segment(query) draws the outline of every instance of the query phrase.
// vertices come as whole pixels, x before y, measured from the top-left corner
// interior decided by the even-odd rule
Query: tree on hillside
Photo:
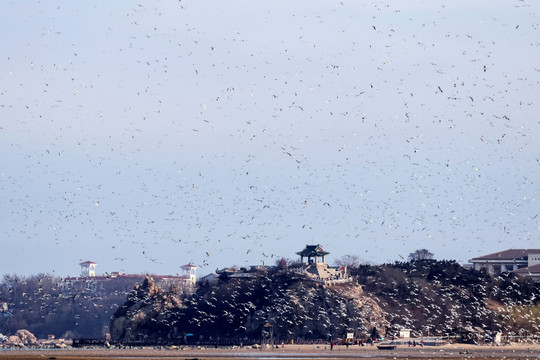
[[[434,259],[434,254],[428,250],[426,249],[419,249],[415,251],[411,253],[410,253],[408,257],[409,261],[426,260],[430,260]]]
[[[379,333],[378,329],[375,327],[373,327],[371,332],[370,337],[373,340],[377,340],[382,336]]]
[[[356,255],[350,255],[348,254],[334,260],[334,264],[337,266],[346,266],[350,268],[351,267],[357,267],[361,265],[366,264],[366,262],[362,260]]]

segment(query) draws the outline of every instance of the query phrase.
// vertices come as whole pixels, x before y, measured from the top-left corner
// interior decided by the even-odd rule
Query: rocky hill
[[[173,293],[156,288],[150,280],[133,291],[125,305],[116,312],[111,323],[111,336],[116,339],[161,339],[169,341],[185,340],[187,334],[198,341],[210,341],[220,339],[261,339],[268,335],[269,328],[263,325],[270,324],[274,339],[285,341],[292,339],[313,339],[344,338],[347,332],[353,332],[356,337],[367,337],[376,332],[389,337],[397,335],[400,328],[411,328],[415,335],[459,335],[466,341],[477,341],[478,337],[497,333],[517,334],[524,331],[537,332],[540,294],[539,284],[509,274],[493,277],[485,273],[464,268],[452,261],[423,260],[376,266],[361,266],[350,269],[355,282],[329,286],[312,281],[299,274],[285,269],[279,269],[256,272],[242,278],[222,280],[216,284],[200,284],[194,294],[180,301]]]
[[[159,336],[163,339],[178,339],[187,334],[192,334],[197,340],[208,341],[212,339],[241,338],[259,339],[265,336],[264,324],[271,324],[274,339],[326,339],[330,337],[344,337],[349,330],[356,333],[370,334],[373,328],[384,329],[385,319],[380,308],[374,300],[364,295],[361,287],[354,283],[327,286],[308,280],[302,275],[283,269],[253,273],[253,277],[229,280],[215,284],[201,284],[194,295],[183,300],[183,304],[174,305],[169,296],[147,284],[135,290],[126,304],[120,308],[114,316],[111,325],[111,337],[126,341],[126,328],[130,328],[131,336],[149,339]]]
[[[147,337],[169,339],[175,334],[172,319],[182,305],[178,297],[177,289],[171,288],[168,292],[158,287],[150,277],[146,277],[142,285],[136,285],[135,289],[129,294],[126,302],[115,313],[111,321],[111,333],[114,339],[125,339],[129,340],[138,339],[147,339]]]

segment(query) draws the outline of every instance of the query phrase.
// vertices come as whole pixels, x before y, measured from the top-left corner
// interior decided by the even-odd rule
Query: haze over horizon
[[[419,247],[429,249],[437,259],[453,259],[464,264],[471,258],[511,248],[540,248],[538,211],[540,82],[540,3],[529,1],[370,1],[361,3],[344,1],[198,2],[189,0],[140,3],[124,1],[27,1],[2,3],[0,15],[0,148],[0,188],[2,239],[0,257],[0,275],[48,273],[63,276],[79,274],[79,261],[96,261],[100,272],[175,274],[189,261],[199,267],[199,276],[225,266],[271,264],[282,257],[291,258],[307,244],[321,244],[330,253],[328,263],[349,253],[374,264],[402,260]]]

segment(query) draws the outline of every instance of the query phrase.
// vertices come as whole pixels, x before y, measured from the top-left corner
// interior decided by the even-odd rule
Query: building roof
[[[226,273],[233,273],[237,272],[237,269],[233,267],[227,268],[229,267],[227,267],[220,269],[216,269],[215,272],[216,273],[220,275]]]
[[[97,265],[97,263],[92,261],[87,261],[79,263],[79,265]]]
[[[532,253],[536,253],[540,254],[540,249],[511,249],[502,251],[474,258],[469,261],[478,262],[492,260],[519,260],[528,261],[528,254]]]
[[[540,264],[536,264],[531,266],[515,270],[512,272],[514,273],[522,275],[540,275]]]
[[[201,279],[204,279],[208,277],[217,277],[218,275],[218,273],[214,272],[212,272],[202,277]]]
[[[195,269],[198,267],[190,263],[182,266],[180,267],[183,269]]]
[[[298,252],[295,253],[303,257],[324,256],[329,254],[329,252],[324,251],[322,246],[319,244],[315,245],[306,245],[306,246],[302,251]]]

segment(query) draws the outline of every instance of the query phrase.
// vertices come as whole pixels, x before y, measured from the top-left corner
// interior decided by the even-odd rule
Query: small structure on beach
[[[412,329],[406,329],[404,328],[399,330],[399,338],[410,338]]]

